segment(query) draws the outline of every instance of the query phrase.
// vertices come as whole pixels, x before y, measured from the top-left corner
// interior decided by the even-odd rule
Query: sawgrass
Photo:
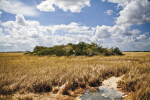
[[[21,98],[21,95],[29,94],[31,93],[39,96],[44,94],[43,93],[57,94],[62,95],[61,98],[65,97],[66,100],[66,96],[73,98],[77,96],[77,94],[81,93],[80,90],[91,87],[100,86],[103,80],[111,76],[119,76],[125,74],[124,78],[119,83],[123,90],[128,93],[127,99],[138,100],[144,98],[144,100],[148,100],[150,97],[150,59],[150,52],[122,52],[126,55],[122,56],[109,56],[107,57],[102,55],[90,57],[84,56],[71,56],[67,57],[63,56],[61,57],[45,56],[41,57],[37,56],[24,55],[23,53],[0,53],[0,99],[11,98],[11,99],[16,97],[18,99],[27,99],[25,98],[35,99],[32,95]],[[14,95],[19,93],[19,96]]]

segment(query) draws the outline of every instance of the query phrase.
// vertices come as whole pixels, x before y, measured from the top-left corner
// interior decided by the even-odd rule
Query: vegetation
[[[49,55],[63,56],[67,56],[74,55],[79,56],[83,55],[88,56],[92,56],[96,55],[103,54],[107,56],[112,55],[123,55],[121,51],[120,52],[119,48],[115,47],[117,48],[111,48],[109,49],[101,47],[94,43],[88,44],[83,42],[79,42],[81,43],[75,44],[70,43],[66,45],[59,45],[51,47],[37,46],[34,48],[33,52],[28,52],[25,54],[40,55],[38,56]]]
[[[102,55],[90,57],[86,56],[71,56],[67,57],[63,56],[62,57],[46,56],[40,56],[42,57],[26,55],[22,53],[0,53],[0,100],[14,100],[31,100],[33,99],[38,100],[50,98],[54,99],[55,98],[60,99],[60,98],[65,100],[69,98],[69,99],[73,99],[84,90],[84,89],[101,85],[101,82],[105,79],[111,76],[119,76],[125,73],[123,80],[118,83],[122,88],[128,95],[126,98],[128,100],[150,100],[150,52],[124,52],[125,56],[104,56]]]

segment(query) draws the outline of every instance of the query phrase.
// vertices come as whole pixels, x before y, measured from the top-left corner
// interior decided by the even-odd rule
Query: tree
[[[118,47],[116,47],[115,49],[114,47],[113,53],[117,55],[123,55],[121,51],[120,51]]]
[[[73,47],[72,49],[71,45],[69,45],[65,47],[65,52],[66,54],[65,55],[69,56],[73,54],[74,52],[73,51]]]
[[[36,46],[33,51],[35,54],[39,55],[41,51],[42,50],[47,48],[48,47],[40,46]]]
[[[120,48],[115,47],[117,48],[113,48],[107,49],[109,48],[104,48],[101,46],[96,45],[98,44],[91,42],[93,43],[89,44],[84,42],[80,42],[77,44],[68,43],[67,45],[58,45],[51,47],[47,48],[49,47],[40,46],[36,46],[33,51],[34,52],[29,53],[33,55],[38,55],[40,56],[45,55],[49,55],[64,56],[69,56],[75,54],[73,55],[80,56],[78,55],[92,56],[96,55],[103,54],[106,56],[113,55],[122,55],[122,52],[118,49]]]

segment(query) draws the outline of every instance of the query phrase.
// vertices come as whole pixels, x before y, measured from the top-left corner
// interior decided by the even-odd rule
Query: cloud
[[[95,35],[93,35],[93,40],[97,41],[98,43],[98,40],[101,40],[101,42],[104,41],[109,38],[110,39],[114,42],[117,43],[126,42],[130,42],[128,41],[133,42],[139,42],[147,40],[149,36],[148,37],[148,33],[146,33],[142,34],[140,30],[136,29],[132,29],[129,27],[119,25],[109,26],[101,25],[103,26],[97,26],[96,29]]]
[[[138,37],[134,37],[133,40],[133,41],[137,42],[142,41],[148,39],[148,37],[144,34],[139,35]]]
[[[106,2],[117,3],[119,5],[117,6],[122,6],[123,7],[129,3],[129,2],[133,0],[102,0],[100,1],[104,2],[108,1]]]
[[[94,32],[95,30],[91,27],[84,26],[77,23],[73,22],[67,25],[63,24],[59,25],[43,26],[37,21],[26,20],[23,15],[19,14],[16,15],[16,20],[14,21],[10,21],[2,22],[1,25],[5,28],[1,29],[0,30],[0,44],[1,48],[0,51],[8,51],[17,50],[15,51],[22,50],[32,50],[36,45],[51,46],[58,44],[74,43],[78,43],[80,41],[84,41],[88,42],[90,41],[90,37]],[[64,35],[60,35],[56,33],[59,31],[64,33]]]
[[[16,20],[17,24],[21,25],[22,26],[26,26],[27,24],[25,20],[23,15],[18,14],[16,17]]]
[[[109,38],[111,35],[111,28],[112,27],[103,25],[101,26],[97,26],[96,29],[96,37],[99,38]]]
[[[133,35],[139,35],[137,34],[141,33],[141,31],[137,29],[133,29],[133,30],[128,33],[131,33]]]
[[[72,33],[85,34],[93,34],[95,29],[95,28],[85,26],[81,26],[80,24],[73,22],[72,22],[68,25],[63,25],[65,24],[58,25],[54,25],[53,28],[55,31],[63,31],[68,33]]]
[[[2,11],[0,11],[0,18],[2,14]]]
[[[112,3],[116,3],[124,9],[119,12],[119,17],[116,18],[116,24],[130,26],[135,24],[140,25],[138,24],[143,24],[149,22],[150,22],[150,2],[147,0],[103,0],[103,2],[107,1]]]
[[[64,12],[69,11],[74,13],[78,13],[82,11],[80,10],[86,6],[90,6],[90,0],[48,0],[41,2],[38,6],[37,4],[37,9],[39,9],[41,11],[50,12],[54,12],[55,10],[55,6],[59,7],[58,8],[63,10]]]
[[[116,19],[116,25],[115,25],[108,29],[112,31],[110,32],[114,34],[111,35],[111,38],[114,44],[119,46],[120,47],[126,49],[122,46],[118,44],[123,44],[123,45],[128,48],[125,50],[142,50],[146,49],[148,50],[145,44],[146,44],[150,41],[149,37],[150,36],[146,34],[148,33],[141,33],[141,31],[137,29],[132,29],[131,31],[131,26],[135,25],[144,24],[148,22],[150,22],[150,2],[147,0],[113,0],[101,0],[102,2],[106,2],[115,3],[119,5],[117,6],[122,8],[119,13],[119,15]],[[140,45],[141,48],[137,47]],[[106,31],[106,33],[108,32],[110,31]],[[143,44],[142,46],[139,44]]]
[[[127,25],[142,24],[147,23],[145,22],[150,22],[150,2],[147,0],[141,0],[143,1],[139,0],[134,0],[132,1],[126,5],[122,11],[120,11],[120,15],[117,19],[116,22],[117,24],[121,24],[122,26],[122,24]]]
[[[21,14],[27,16],[36,16],[38,14],[34,7],[29,6],[20,1],[16,0],[0,0],[0,10],[4,11],[8,13],[15,14]]]
[[[70,24],[50,25],[45,26],[41,25],[38,21],[32,20],[26,20],[24,16],[20,14],[16,14],[16,19],[15,21],[11,21],[1,22],[0,25],[4,27],[0,29],[0,51],[7,51],[32,50],[37,45],[46,46],[50,46],[63,44],[72,43],[77,43],[83,41],[88,43],[93,42],[100,44],[99,43],[105,47],[114,46],[116,45],[122,48],[122,50],[123,50],[127,49],[120,44],[132,45],[134,44],[138,46],[137,44],[141,44],[150,41],[148,33],[141,34],[143,33],[137,29],[130,29],[130,27],[127,27],[123,25],[106,26],[106,25],[99,26],[93,27],[83,25],[75,22],[71,22]],[[144,49],[146,45],[142,45]],[[106,42],[110,42],[109,44]]]
[[[113,10],[109,9],[110,10],[106,10],[105,13],[108,15],[112,15],[113,14]]]

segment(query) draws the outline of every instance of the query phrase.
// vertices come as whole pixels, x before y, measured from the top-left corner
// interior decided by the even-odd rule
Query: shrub
[[[117,55],[123,55],[121,51],[120,52],[119,48],[116,47],[113,51],[114,54]]]
[[[49,47],[40,46],[36,46],[33,51],[33,52],[28,53],[26,54],[40,55],[38,56],[49,55],[64,56],[76,55],[77,56],[83,55],[88,56],[92,56],[96,55],[103,54],[106,56],[115,55],[122,55],[122,53],[119,49],[119,48],[116,47],[115,49],[111,48],[110,49],[106,48],[101,47],[103,46],[98,46],[97,44],[92,42],[91,44],[85,43],[86,42],[81,42],[77,44],[68,43],[67,45],[58,45],[51,47],[47,48]]]

